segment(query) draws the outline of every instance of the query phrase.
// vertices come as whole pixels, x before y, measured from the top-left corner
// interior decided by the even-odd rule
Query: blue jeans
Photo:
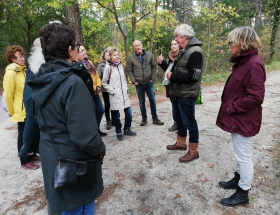
[[[122,125],[120,119],[120,114],[119,110],[114,110],[110,111],[112,112],[112,118],[115,124],[115,130],[117,135],[120,134],[122,134],[121,127],[122,129]],[[125,119],[124,130],[126,130],[130,128],[131,127],[132,117],[132,110],[130,106],[124,109],[125,116]]]
[[[64,215],[94,215],[95,203],[94,201],[91,202],[78,208],[71,210],[62,212],[61,214]]]
[[[188,135],[187,134],[187,129],[189,132],[189,142],[196,143],[198,143],[199,138],[199,134],[198,127],[195,117],[195,102],[196,98],[189,97],[187,98],[172,98],[172,108],[173,118],[177,124],[178,130],[178,135],[183,137]]]
[[[140,105],[140,108],[142,116],[143,119],[148,117],[147,116],[145,104],[145,93],[147,94],[150,104],[151,113],[153,121],[155,119],[157,119],[156,106],[155,94],[154,90],[154,86],[153,82],[149,82],[146,84],[140,84],[136,85],[136,90],[137,92]]]
[[[102,117],[104,113],[104,108],[101,100],[98,94],[96,94],[96,96],[95,94],[93,98],[96,108],[96,117],[98,125],[98,128],[100,128],[100,124],[102,119]]]

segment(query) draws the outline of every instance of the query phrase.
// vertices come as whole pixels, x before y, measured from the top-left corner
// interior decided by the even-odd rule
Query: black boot
[[[101,137],[102,137],[107,135],[108,134],[101,131],[100,130],[99,128],[98,131]]]
[[[235,177],[228,181],[229,182],[223,181],[219,182],[219,186],[220,186],[225,189],[237,189],[239,180],[240,180],[240,176],[236,171],[235,173]]]
[[[221,204],[227,206],[231,207],[244,204],[248,204],[249,203],[248,192],[250,190],[244,190],[238,186],[237,190],[233,195],[228,198],[225,198],[220,201]]]

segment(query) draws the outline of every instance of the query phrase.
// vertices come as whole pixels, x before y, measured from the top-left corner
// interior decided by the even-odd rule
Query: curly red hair
[[[16,58],[15,53],[18,52],[23,55],[24,55],[24,50],[21,46],[17,45],[10,45],[12,46],[8,46],[6,50],[5,56],[7,61],[9,62],[7,63],[11,63],[13,62],[12,60]]]

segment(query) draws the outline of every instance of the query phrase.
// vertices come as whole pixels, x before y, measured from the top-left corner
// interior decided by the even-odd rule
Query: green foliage
[[[267,72],[271,71],[278,70],[280,69],[280,62],[278,61],[274,61],[269,64],[266,64],[265,67]]]

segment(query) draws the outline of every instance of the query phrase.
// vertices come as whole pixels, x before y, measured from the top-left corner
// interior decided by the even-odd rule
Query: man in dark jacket
[[[153,124],[160,125],[165,124],[159,120],[157,115],[156,108],[156,104],[154,88],[154,81],[156,77],[156,67],[157,65],[152,53],[143,50],[142,43],[138,40],[134,40],[133,45],[134,53],[128,57],[127,66],[128,73],[132,82],[133,82],[136,87],[136,89],[138,96],[142,118],[141,126],[145,126],[147,123],[147,116],[145,104],[145,93],[147,94],[150,104],[151,111],[153,122]]]
[[[189,146],[188,153],[178,160],[183,163],[191,161],[195,159],[199,158],[198,150],[199,134],[197,123],[195,117],[195,102],[200,90],[202,74],[203,56],[201,46],[203,43],[196,38],[192,27],[184,23],[175,29],[174,33],[176,37],[175,39],[181,49],[175,61],[171,71],[166,75],[170,82],[169,93],[172,100],[172,107],[173,117],[178,127],[178,132],[176,144],[166,146],[168,150],[187,150],[186,141],[187,129],[189,133]]]
[[[52,23],[42,27],[39,32],[43,54],[46,61],[40,68],[38,73],[28,83],[32,91],[32,96],[35,106],[35,116],[38,122],[40,129],[40,141],[39,150],[41,158],[42,169],[47,200],[51,210],[55,213],[72,214],[73,210],[78,214],[83,214],[85,209],[94,212],[94,200],[101,195],[104,189],[101,168],[102,160],[100,159],[97,164],[97,172],[98,182],[96,186],[91,188],[78,190],[72,189],[53,189],[52,184],[57,161],[57,157],[74,160],[90,160],[102,158],[105,153],[105,146],[98,132],[98,128],[94,109],[95,107],[92,97],[85,83],[89,82],[91,76],[86,73],[89,77],[79,76],[85,68],[79,63],[71,63],[77,59],[79,44],[75,44],[75,32],[69,27],[65,25],[56,23]]]

